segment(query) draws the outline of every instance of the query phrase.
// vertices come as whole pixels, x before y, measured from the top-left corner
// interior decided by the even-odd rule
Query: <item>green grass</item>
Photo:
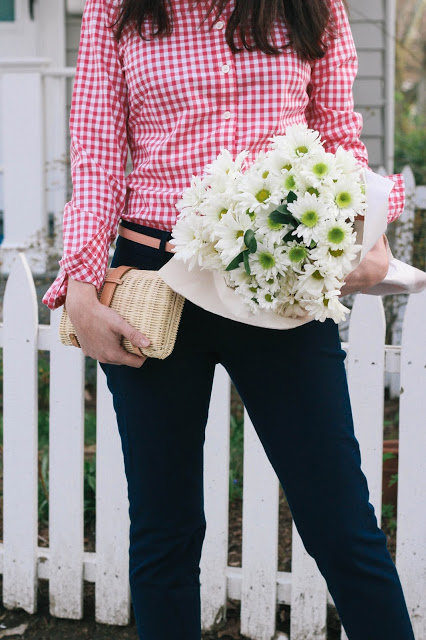
[[[231,503],[237,498],[242,498],[243,493],[243,450],[244,436],[243,419],[231,415],[230,434],[230,462],[229,485],[229,500]]]

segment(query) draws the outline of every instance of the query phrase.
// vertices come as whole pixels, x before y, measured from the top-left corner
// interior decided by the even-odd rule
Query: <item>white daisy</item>
[[[216,248],[216,242],[206,242],[200,249],[200,263],[203,268],[210,270],[214,270],[223,271],[223,266],[220,252]]]
[[[300,164],[300,172],[308,184],[317,189],[325,182],[331,184],[333,180],[339,178],[340,173],[337,169],[335,156],[322,150],[321,150],[307,159],[306,163]]]
[[[345,150],[343,147],[339,146],[335,152],[336,162],[337,168],[345,175],[351,174],[352,179],[361,179],[363,171],[363,167],[359,164],[356,158],[351,150]]]
[[[265,179],[255,172],[247,172],[238,183],[238,192],[236,195],[236,199],[242,208],[247,209],[256,213],[262,210],[270,212],[275,209],[282,199],[282,195],[280,191],[280,186],[275,176],[268,174]]]
[[[296,240],[293,240],[286,244],[283,249],[290,263],[291,269],[295,272],[303,272],[303,265],[308,261],[309,257],[309,253],[308,248],[301,243]]]
[[[256,233],[256,237],[260,239],[267,237],[275,244],[281,244],[284,236],[292,227],[282,223],[274,222],[269,216],[269,212],[261,211],[256,216],[255,223]]]
[[[319,236],[319,243],[327,246],[333,250],[346,249],[355,244],[356,240],[356,235],[354,232],[353,225],[344,221],[334,220],[327,220],[322,227]]]
[[[220,223],[215,228],[213,236],[217,241],[215,246],[216,250],[220,252],[223,265],[226,267],[242,250],[246,248],[244,242],[244,235],[246,231],[252,227],[252,221],[249,215],[243,212],[229,211],[221,217]]]
[[[265,160],[263,164],[266,170],[279,176],[283,170],[290,171],[293,167],[292,162],[292,158],[288,155],[284,153],[279,149],[272,149],[267,152]]]
[[[220,194],[214,194],[203,202],[199,207],[199,213],[205,217],[205,223],[209,230],[213,230],[224,214],[228,212],[232,207],[232,200],[230,196],[222,193]]]
[[[287,125],[284,136],[274,136],[269,140],[272,140],[272,147],[280,151],[291,159],[297,159],[307,154],[316,153],[321,147],[320,134],[316,131],[308,128],[306,123],[292,125],[288,126]]]
[[[174,205],[180,212],[185,209],[195,209],[202,203],[206,196],[208,186],[206,181],[201,177],[192,175],[191,186],[184,190],[181,199]]]
[[[309,300],[303,301],[301,303],[306,310],[314,317],[314,319],[323,322],[328,318],[332,318],[337,323],[345,319],[345,314],[350,311],[350,310],[341,303],[338,299],[338,295],[341,291],[334,291],[332,292],[328,292],[323,296]]]
[[[302,239],[305,244],[309,246],[313,239],[316,243],[319,238],[319,234],[324,222],[329,216],[327,206],[319,200],[317,196],[306,192],[305,195],[299,198],[293,202],[287,205],[288,210],[300,221],[299,226],[294,230],[293,235],[297,236]]]
[[[331,265],[338,275],[339,279],[343,277],[352,270],[352,263],[355,259],[357,254],[361,249],[363,245],[357,244],[350,245],[344,249],[333,249],[328,245],[323,245],[320,243],[314,248],[310,250],[310,258],[317,263]]]
[[[180,259],[185,262],[189,262],[188,267],[190,271],[197,262],[200,264],[200,251],[205,244],[203,236],[203,226],[201,217],[194,214],[183,217],[179,217],[172,229],[172,237],[171,241],[174,246],[174,251],[176,259]]]
[[[276,246],[271,242],[262,242],[258,241],[257,246],[257,250],[254,254],[249,254],[249,261],[250,269],[253,275],[263,278],[267,280],[276,277],[279,273],[284,274],[290,264],[290,260],[286,256],[283,246]]]
[[[214,161],[206,165],[204,169],[206,173],[214,175],[221,176],[238,173],[241,171],[242,165],[249,152],[244,150],[237,155],[234,160],[230,152],[226,149],[222,149],[220,153]]]
[[[344,176],[338,180],[332,186],[334,201],[341,213],[343,215],[353,221],[356,214],[364,215],[366,207],[366,198],[362,191],[359,183],[355,181],[349,176]]]
[[[306,311],[298,300],[296,299],[294,294],[288,293],[281,297],[279,302],[277,306],[276,312],[281,315],[288,317],[294,317],[292,318],[302,317],[307,315]]]
[[[301,172],[297,170],[297,167],[293,167],[289,169],[285,168],[284,167],[281,171],[280,187],[283,193],[282,198],[287,197],[288,193],[291,191],[299,195],[300,191],[303,194],[306,190],[306,181],[304,177]]]
[[[319,266],[315,264],[305,264],[303,272],[299,277],[298,286],[298,290],[296,294],[296,299],[301,299],[305,297],[317,296],[321,295],[324,289],[328,291],[329,290],[338,288],[340,284],[335,271],[329,266]]]
[[[271,311],[275,311],[279,305],[279,301],[275,294],[268,289],[261,288],[256,295],[256,296],[260,309]]]

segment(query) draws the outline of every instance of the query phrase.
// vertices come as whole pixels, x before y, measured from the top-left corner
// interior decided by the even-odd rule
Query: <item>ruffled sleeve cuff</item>
[[[394,182],[394,186],[391,191],[389,196],[388,219],[388,224],[397,219],[402,213],[404,209],[405,201],[405,186],[404,179],[402,174],[393,174],[385,177],[390,178]]]

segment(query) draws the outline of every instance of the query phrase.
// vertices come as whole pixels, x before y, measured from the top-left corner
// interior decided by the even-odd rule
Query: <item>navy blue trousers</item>
[[[414,640],[414,636],[397,570],[387,549],[386,536],[378,526],[361,463],[359,445],[355,436],[344,361],[337,325],[330,318],[324,322],[314,321],[289,330],[274,330],[249,326],[214,315],[186,301],[174,351],[164,360],[148,359],[140,369],[115,365],[102,365],[114,403],[127,476],[130,520],[130,583],[133,608],[140,640],[201,640],[199,563],[206,526],[203,504],[203,446],[215,365],[220,362],[229,373],[247,409],[260,440],[284,490],[296,526],[308,553],[314,558],[324,578],[350,640]],[[119,237],[112,265],[128,264],[145,269],[159,269],[172,255]],[[166,232],[151,232],[166,239]]]

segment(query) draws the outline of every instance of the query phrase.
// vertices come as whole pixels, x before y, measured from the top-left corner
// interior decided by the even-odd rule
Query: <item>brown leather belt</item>
[[[160,249],[161,240],[157,238],[128,229],[119,224],[118,229],[118,234],[123,237],[134,242],[145,245],[155,248]],[[174,246],[171,242],[166,242],[165,247],[165,251],[169,252],[173,252]]]

